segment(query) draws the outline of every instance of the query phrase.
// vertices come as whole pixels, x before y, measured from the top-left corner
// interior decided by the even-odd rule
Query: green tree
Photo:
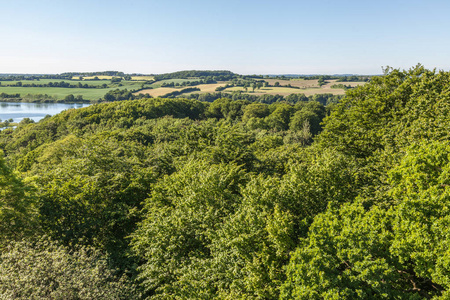
[[[11,169],[7,167],[3,157],[3,153],[0,152],[0,238],[0,246],[4,246],[10,240],[16,240],[24,237],[33,235],[40,232],[37,220],[38,214],[37,216],[36,199],[33,190],[24,183]]]
[[[444,128],[448,125],[449,101],[449,95],[444,89],[450,82],[450,73],[430,71],[419,65],[407,71],[392,70],[385,76],[375,77],[366,85],[350,90],[325,121],[325,129],[320,139],[324,147],[332,146],[345,153],[358,157],[368,157],[385,149],[397,149],[421,139],[437,139],[447,137],[449,132]]]
[[[118,83],[122,81],[122,78],[120,77],[114,77],[111,79],[111,83]]]
[[[417,299],[426,298],[447,299],[449,295],[450,280],[449,271],[450,256],[448,252],[449,244],[447,237],[449,233],[448,225],[450,221],[448,211],[450,201],[448,185],[450,165],[450,148],[446,143],[425,141],[407,148],[406,154],[398,165],[388,172],[388,181],[391,188],[381,195],[383,202],[362,198],[354,203],[345,205],[339,209],[331,209],[316,218],[310,230],[309,235],[293,255],[287,270],[288,279],[283,286],[282,299],[315,299],[330,298],[353,299],[358,298],[397,299]]]
[[[269,115],[270,113],[268,106],[268,105],[260,103],[251,103],[243,108],[243,115],[242,120],[245,121],[250,119],[251,118],[263,118]]]
[[[299,105],[300,109],[296,111],[290,121],[290,125],[289,126],[291,130],[296,131],[303,130],[306,122],[310,128],[311,135],[317,135],[321,130],[321,123],[325,116],[326,111],[324,106],[318,102],[307,102],[307,103]]]
[[[286,103],[280,103],[272,106],[275,108],[273,112],[267,117],[265,119],[268,125],[272,128],[278,130],[286,130],[288,129],[291,116],[294,110],[292,106]]]
[[[64,98],[65,103],[66,102],[74,102],[75,100],[75,98],[73,94],[70,94],[68,95]]]
[[[323,77],[324,76],[320,76],[318,80],[318,85],[321,86],[325,84],[326,83]]]
[[[133,235],[133,245],[136,252],[145,262],[140,268],[140,278],[145,289],[155,295],[154,298],[184,297],[192,292],[191,284],[185,280],[190,277],[198,264],[210,259],[210,252],[209,247],[213,233],[220,226],[224,218],[236,209],[239,201],[240,185],[246,180],[243,171],[238,167],[232,164],[209,165],[201,161],[191,161],[182,167],[180,171],[166,178],[154,187],[151,197],[146,201],[144,222],[140,223],[139,228]],[[200,298],[212,292],[213,286],[201,285],[204,290],[196,289],[194,293]]]
[[[87,247],[82,247],[72,251],[44,238],[36,242],[14,242],[0,253],[0,297],[4,299],[136,299],[139,295],[126,277],[120,277],[116,275],[114,270],[109,268],[107,258],[98,251]]]
[[[247,82],[243,85],[243,89],[246,91],[244,92],[247,92],[249,84]]]
[[[39,209],[42,226],[49,236],[62,242],[66,245],[88,245],[108,252],[117,266],[124,268],[128,261],[126,257],[128,242],[125,238],[134,230],[135,224],[139,219],[138,211],[141,207],[141,203],[147,196],[153,177],[151,167],[139,158],[139,148],[131,143],[119,142],[112,138],[107,139],[93,136],[89,139],[82,139],[71,136],[64,139],[44,146],[38,149],[40,154],[37,162],[31,167],[31,174],[37,175],[32,178],[39,191]]]
[[[250,103],[249,101],[243,100],[238,100],[234,101],[226,98],[221,98],[214,101],[209,107],[206,113],[207,117],[223,118],[233,120],[240,118],[243,114],[243,107]]]

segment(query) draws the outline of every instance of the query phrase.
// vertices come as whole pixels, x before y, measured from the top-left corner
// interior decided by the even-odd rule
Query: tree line
[[[180,71],[171,73],[161,74],[155,75],[154,78],[156,81],[168,79],[181,79],[196,78],[211,77],[215,81],[223,81],[230,80],[236,77],[238,75],[230,71],[211,71],[193,70],[188,71]]]
[[[70,78],[80,76],[84,77],[99,76],[111,76],[124,77],[125,75],[125,73],[118,71],[101,71],[97,72],[69,72],[61,73],[61,76],[64,76]]]
[[[206,78],[198,80],[178,82],[163,82],[161,85],[161,87],[169,87],[188,86],[194,86],[202,84],[212,84],[218,82],[214,80],[213,81],[212,77],[206,77]]]

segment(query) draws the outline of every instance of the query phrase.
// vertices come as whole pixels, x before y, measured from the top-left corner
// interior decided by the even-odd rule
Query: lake
[[[25,118],[29,118],[37,122],[42,119],[47,115],[54,115],[64,110],[74,108],[80,108],[89,106],[91,104],[84,104],[76,103],[72,104],[58,103],[25,103],[21,102],[17,103],[13,102],[0,102],[0,119],[3,121],[13,119],[13,122],[19,122]]]

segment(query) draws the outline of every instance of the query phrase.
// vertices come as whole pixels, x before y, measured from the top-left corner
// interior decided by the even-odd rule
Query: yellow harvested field
[[[219,87],[225,86],[227,84],[223,83],[218,83],[216,84],[203,84],[195,86],[201,90],[201,92],[214,93],[216,88]]]
[[[138,81],[147,81],[154,80],[154,76],[133,76],[132,75],[131,80]]]
[[[267,82],[271,85],[275,85],[275,82],[279,82],[279,84],[283,86],[291,84],[289,85],[302,88],[311,88],[318,87],[318,79],[310,80],[299,79],[289,80],[269,79],[265,79],[263,80]]]
[[[338,84],[342,84],[347,86],[356,87],[362,85],[363,85],[367,82],[339,82],[336,80],[327,80],[328,83],[322,86],[322,88],[329,88],[333,85]]]
[[[172,92],[177,91],[179,91],[183,89],[190,88],[189,86],[185,86],[187,87],[174,88],[170,88],[162,87],[154,89],[146,89],[139,91],[133,94],[147,94],[147,93],[153,97],[160,97]],[[209,93],[214,93],[216,88],[220,86],[224,86],[227,84],[225,83],[219,83],[215,84],[203,84],[195,86],[192,86],[192,88],[199,88],[200,92]]]
[[[87,76],[82,78],[87,79],[95,79],[93,78],[98,77],[98,79],[102,80],[106,79],[107,80],[113,79],[111,78],[116,77],[118,76],[110,76],[104,75],[100,75],[98,76]]]
[[[153,89],[145,89],[135,93],[133,94],[148,94],[156,98],[156,97],[160,97],[167,94],[181,89],[170,88],[162,87],[161,88]]]

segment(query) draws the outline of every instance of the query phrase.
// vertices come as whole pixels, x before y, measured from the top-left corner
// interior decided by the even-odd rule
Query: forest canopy
[[[92,105],[86,108],[68,110],[35,123],[23,121],[15,128],[0,131],[0,147],[3,151],[0,166],[0,297],[82,299],[101,293],[108,299],[443,299],[450,297],[449,211],[450,203],[450,148],[449,144],[450,112],[450,72],[428,70],[419,65],[409,70],[387,69],[385,75],[372,78],[367,84],[347,91],[345,97],[335,105],[312,101],[257,103],[242,99],[220,98],[208,103],[193,99],[140,99]],[[80,274],[77,284],[73,274]]]

